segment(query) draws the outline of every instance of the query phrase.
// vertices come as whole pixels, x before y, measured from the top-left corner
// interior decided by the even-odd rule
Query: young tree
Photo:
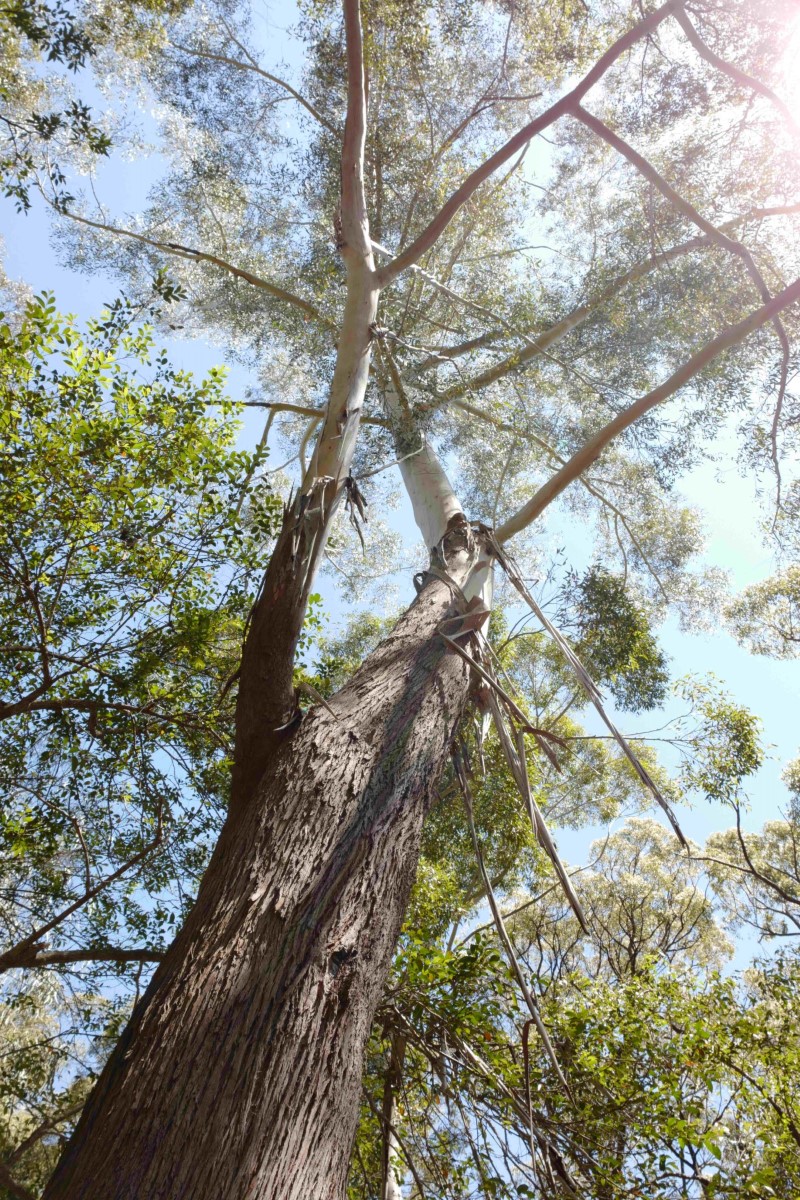
[[[797,148],[793,118],[779,98],[781,39],[792,7],[743,2],[567,5],[364,5],[345,0],[341,14],[323,2],[304,12],[305,92],[265,68],[248,44],[248,15],[226,5],[170,19],[146,11],[102,12],[103,66],[132,72],[162,101],[171,165],[140,224],[64,203],[43,180],[43,194],[85,239],[74,250],[85,259],[93,247],[135,280],[156,273],[169,256],[187,294],[186,317],[260,355],[271,394],[293,377],[287,393],[255,403],[302,420],[295,449],[301,468],[247,625],[239,671],[229,813],[194,904],[111,1056],[45,1194],[50,1197],[218,1194],[233,1197],[343,1196],[359,1110],[362,1061],[414,877],[423,825],[469,703],[495,715],[506,759],[543,846],[549,839],[530,789],[524,733],[550,762],[554,731],[534,724],[492,678],[485,636],[494,570],[507,574],[543,618],[507,553],[555,501],[576,491],[653,602],[692,611],[703,588],[685,567],[698,542],[696,523],[669,496],[674,479],[735,415],[748,462],[780,483],[781,454],[793,436],[791,309],[800,298],[791,176]],[[390,454],[396,459],[430,558],[413,605],[328,704],[300,710],[293,667],[314,577],[342,510],[359,526],[366,508],[361,480]],[[534,997],[525,993],[542,1047],[565,1085]],[[547,624],[579,687],[594,688],[567,645]],[[296,104],[302,126],[281,127],[280,100]],[[584,631],[596,664],[619,662]],[[553,863],[579,919],[586,918],[556,857]],[[466,763],[458,750],[456,778],[470,799]],[[640,780],[666,802],[637,759]]]

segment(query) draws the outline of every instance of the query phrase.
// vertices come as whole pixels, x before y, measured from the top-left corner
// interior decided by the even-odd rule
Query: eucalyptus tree
[[[674,481],[734,425],[741,435],[742,458],[783,502],[785,457],[793,446],[796,400],[791,391],[797,276],[796,122],[779,93],[792,4],[668,0],[659,7],[624,3],[379,5],[308,5],[295,34],[306,56],[300,80],[260,58],[251,13],[228,3],[175,15],[97,6],[99,84],[115,94],[126,83],[157,106],[167,167],[140,219],[62,200],[43,177],[41,191],[73,233],[73,259],[118,268],[135,288],[170,264],[184,293],[181,324],[222,338],[261,369],[268,438],[280,422],[299,468],[248,624],[239,666],[229,812],[193,907],[147,989],[95,1089],[45,1195],[342,1196],[358,1117],[363,1057],[414,877],[424,821],[469,705],[494,717],[506,764],[578,920],[586,920],[532,795],[525,733],[547,771],[558,758],[559,735],[534,722],[494,677],[485,636],[495,569],[520,591],[582,689],[599,701],[591,680],[522,578],[548,572],[542,515],[558,503],[657,610],[697,615],[715,585],[690,563],[701,542],[698,520],[675,499]],[[335,695],[303,712],[293,670],[314,577],[346,515],[358,529],[390,463],[396,462],[430,558],[411,608]],[[530,1013],[544,1067],[570,1096],[570,1085],[506,934],[504,944]],[[474,823],[470,760],[482,746],[459,739],[452,780],[464,794],[482,887],[496,906]],[[625,742],[632,770],[675,820],[654,777]],[[594,639],[594,661],[613,660]]]

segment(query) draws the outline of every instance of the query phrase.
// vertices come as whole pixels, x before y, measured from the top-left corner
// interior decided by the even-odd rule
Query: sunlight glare
[[[781,59],[781,78],[779,94],[784,101],[795,120],[800,124],[800,15],[791,24],[786,48]]]

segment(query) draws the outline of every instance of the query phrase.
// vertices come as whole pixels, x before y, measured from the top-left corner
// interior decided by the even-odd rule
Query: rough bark
[[[336,716],[320,708],[309,712],[274,753],[254,798],[230,814],[187,923],[162,962],[92,1095],[45,1195],[46,1200],[142,1200],[342,1200],[358,1115],[363,1055],[415,874],[422,823],[469,693],[470,669],[435,633],[439,623],[454,611],[451,587],[436,573],[390,635],[331,702]],[[448,571],[463,585],[476,558],[463,528],[449,533],[444,546]]]

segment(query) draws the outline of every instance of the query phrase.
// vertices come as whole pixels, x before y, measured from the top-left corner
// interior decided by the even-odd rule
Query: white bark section
[[[372,337],[371,328],[376,320],[379,292],[370,238],[364,179],[364,160],[367,120],[367,94],[359,0],[343,0],[346,46],[348,100],[341,161],[340,247],[347,272],[347,295],[337,350],[337,357],[325,419],[309,469],[304,476],[302,490],[307,496],[317,479],[334,480],[333,491],[338,497],[343,480],[349,475],[368,378]]]
[[[318,477],[330,477],[339,482],[349,474],[368,380],[372,343],[370,328],[376,320],[379,292],[374,277],[374,262],[370,251],[364,258],[345,248],[344,255],[348,273],[347,295],[338,344],[336,362],[324,424],[302,487],[307,494]]]
[[[401,474],[412,505],[415,521],[429,550],[437,545],[447,531],[449,523],[454,516],[463,514],[463,510],[437,457],[428,445],[423,434],[419,434],[419,445],[408,445],[406,434],[409,424],[408,410],[395,385],[389,381],[384,397],[390,422],[394,430]]]
[[[427,547],[431,549],[442,539],[453,516],[464,513],[462,508],[440,463],[423,438],[420,450],[401,462],[400,468],[407,491],[411,500],[415,520]]]
[[[486,609],[491,610],[493,597],[493,560],[487,557],[479,560],[473,568],[462,589],[467,601],[476,596],[481,599]]]
[[[391,1113],[391,1125],[388,1136],[388,1163],[383,1200],[404,1200],[401,1185],[405,1172],[398,1141],[394,1130],[398,1117],[396,1104],[393,1098]]]

